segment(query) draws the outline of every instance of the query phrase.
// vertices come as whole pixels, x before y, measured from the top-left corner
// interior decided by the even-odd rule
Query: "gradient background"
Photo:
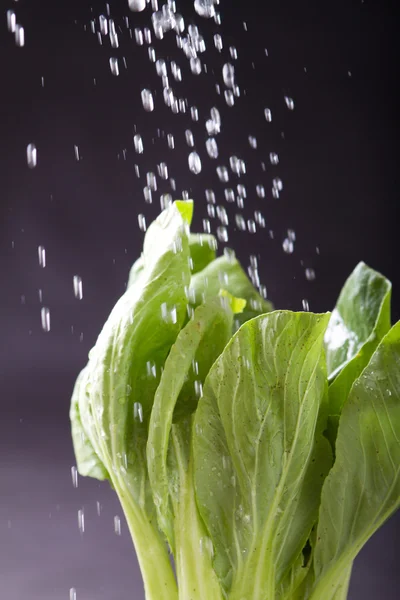
[[[307,298],[312,311],[331,309],[346,277],[360,259],[386,274],[394,283],[393,320],[399,319],[400,299],[396,211],[397,142],[395,82],[397,78],[395,27],[388,2],[366,0],[247,2],[221,0],[222,27],[195,15],[192,1],[176,2],[187,23],[196,22],[206,38],[208,75],[193,76],[182,53],[176,49],[174,33],[153,44],[158,56],[178,61],[185,75],[178,94],[199,107],[200,121],[192,124],[189,115],[172,115],[162,101],[160,82],[148,58],[146,45],[140,48],[128,36],[121,17],[130,14],[131,27],[149,25],[150,13],[129,14],[126,1],[110,0],[111,15],[121,28],[119,49],[111,49],[107,39],[101,47],[90,30],[89,21],[105,11],[105,3],[82,1],[7,0],[1,2],[0,53],[0,270],[2,289],[0,297],[0,495],[0,597],[9,600],[68,600],[70,587],[76,587],[78,600],[142,600],[143,594],[140,576],[124,520],[120,537],[114,533],[113,518],[122,513],[108,485],[80,478],[77,490],[72,486],[70,469],[74,462],[68,420],[69,401],[73,383],[112,306],[123,291],[130,265],[140,252],[143,235],[137,224],[138,211],[146,214],[148,223],[159,211],[159,193],[170,191],[166,182],[154,196],[153,206],[145,205],[142,192],[146,173],[164,159],[177,183],[177,197],[184,188],[197,200],[195,222],[199,231],[206,212],[204,189],[211,186],[220,198],[223,188],[215,174],[215,164],[226,164],[230,153],[246,159],[248,195],[244,214],[262,209],[268,226],[253,236],[230,229],[230,241],[246,266],[250,252],[260,255],[260,274],[276,307],[300,309],[302,298]],[[355,563],[349,599],[397,599],[400,579],[398,561],[400,519],[396,515],[369,542]],[[231,109],[214,91],[231,43],[237,46],[239,58],[235,65],[242,96]],[[212,105],[220,107],[223,123],[219,141],[221,160],[212,162],[206,155],[204,121]],[[196,177],[188,171],[184,129],[191,128],[204,163],[202,174]],[[18,49],[6,27],[5,10],[13,8],[25,29],[26,47]],[[142,87],[156,89],[154,113],[145,113],[139,100]],[[284,254],[281,244],[288,227],[296,229],[297,239],[293,255]],[[30,171],[26,162],[26,145],[32,141],[38,148],[38,166]],[[285,185],[279,201],[270,197],[270,181],[278,173]],[[145,140],[144,155],[135,154],[132,143],[135,124]],[[41,331],[40,306],[51,308],[51,332]],[[83,278],[83,301],[73,297],[72,277],[77,273]],[[157,129],[175,134],[176,151],[168,150],[165,138],[157,136]],[[120,77],[112,77],[108,62],[111,55],[120,57]],[[221,55],[213,48],[212,35],[220,30],[225,46]],[[46,247],[47,267],[40,269],[37,256],[38,244]],[[85,508],[85,534],[78,533],[77,510]],[[261,201],[253,191],[257,182],[266,184],[267,197]],[[304,276],[304,267],[315,267],[317,279],[309,283]],[[251,150],[246,139],[250,133],[258,136],[258,151]],[[282,98],[287,94],[295,99],[295,111],[288,111]],[[262,110],[268,105],[274,114],[272,124],[265,123]],[[268,153],[279,152],[280,166],[269,166]],[[78,145],[82,160],[76,162],[73,145]],[[134,163],[140,164],[140,180],[134,174]],[[97,516],[96,501],[102,504],[101,516]],[[265,174],[260,167],[260,160],[268,163]]]

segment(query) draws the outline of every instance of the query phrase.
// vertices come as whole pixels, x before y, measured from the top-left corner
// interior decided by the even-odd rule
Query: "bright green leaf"
[[[383,339],[360,377],[355,381],[341,415],[336,445],[336,461],[323,486],[314,558],[315,584],[311,600],[331,600],[337,591],[338,584],[356,556],[366,542],[400,505],[400,353],[400,322],[398,322]]]
[[[330,316],[277,311],[251,320],[241,327],[213,366],[206,380],[204,391],[196,412],[193,445],[194,450],[196,495],[200,511],[215,546],[214,566],[225,589],[230,591],[230,600],[274,598],[286,574],[299,557],[316,519],[322,482],[331,465],[331,452],[328,442],[322,435],[326,419],[327,386],[323,348],[323,336]]]

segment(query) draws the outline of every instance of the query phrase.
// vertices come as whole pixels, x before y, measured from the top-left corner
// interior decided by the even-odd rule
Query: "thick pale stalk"
[[[193,458],[191,457],[186,471],[184,464],[179,460],[180,485],[179,500],[173,504],[176,513],[175,524],[175,556],[176,568],[179,590],[179,600],[222,600],[223,596],[219,582],[212,565],[212,545],[198,511],[195,498],[193,480]]]
[[[126,493],[118,489],[118,494],[127,522],[135,548],[144,584],[145,594],[146,600],[178,600],[178,595],[176,581],[170,561],[166,545],[158,532],[149,521],[146,515],[140,508],[135,505]]]

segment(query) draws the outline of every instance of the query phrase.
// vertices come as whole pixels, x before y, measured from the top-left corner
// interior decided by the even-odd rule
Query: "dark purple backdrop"
[[[2,289],[0,300],[0,373],[1,395],[0,440],[0,597],[9,600],[68,600],[71,586],[77,589],[77,600],[139,600],[143,597],[140,576],[124,521],[121,536],[114,534],[113,518],[122,513],[109,486],[81,478],[77,490],[72,487],[70,470],[74,462],[67,416],[72,385],[111,307],[123,290],[129,267],[139,253],[143,235],[137,224],[137,212],[145,213],[148,221],[159,212],[159,194],[168,191],[166,183],[154,196],[153,206],[145,205],[142,192],[146,171],[155,170],[158,161],[165,160],[180,192],[185,188],[196,201],[196,223],[199,229],[206,214],[204,188],[214,188],[221,204],[225,204],[214,167],[235,154],[246,159],[248,196],[244,213],[262,209],[268,226],[253,236],[230,229],[230,242],[246,265],[250,251],[260,255],[260,274],[276,307],[299,309],[305,297],[314,311],[331,309],[347,275],[361,259],[385,273],[394,283],[393,320],[400,318],[397,222],[395,216],[397,152],[395,30],[388,2],[366,0],[245,2],[221,0],[222,26],[195,16],[191,0],[176,1],[187,22],[196,22],[206,38],[208,75],[193,76],[171,33],[153,45],[158,56],[175,60],[183,67],[179,95],[199,107],[200,121],[192,124],[189,115],[172,115],[162,102],[160,82],[144,47],[137,46],[123,27],[122,16],[130,14],[131,27],[150,26],[150,13],[131,15],[125,1],[110,0],[111,16],[121,28],[119,49],[111,49],[107,39],[101,47],[90,30],[90,20],[105,12],[105,2],[2,0],[0,29],[0,153],[0,270]],[[399,578],[397,565],[399,517],[394,517],[367,545],[355,563],[349,599],[397,599]],[[229,55],[228,45],[235,45],[239,56],[235,64],[242,95],[230,109],[214,90]],[[212,105],[221,108],[220,160],[212,162],[206,155],[204,121]],[[202,174],[195,176],[188,171],[184,129],[191,128],[204,163]],[[6,26],[6,9],[13,9],[25,29],[26,45],[18,49]],[[139,96],[143,86],[156,90],[154,113],[144,113]],[[293,255],[285,255],[281,245],[288,227],[298,234]],[[26,161],[26,146],[34,142],[38,150],[38,166],[29,170]],[[132,143],[135,124],[145,140],[144,155],[135,155]],[[285,184],[279,200],[271,197],[270,182],[278,174]],[[43,305],[51,309],[51,332],[41,330],[40,311]],[[72,278],[76,273],[83,278],[83,301],[73,297]],[[212,34],[221,31],[225,48],[220,56],[212,44]],[[109,69],[109,56],[120,57],[120,76],[114,78]],[[47,265],[44,270],[38,265],[37,246],[46,247]],[[77,511],[85,508],[85,534],[78,532]],[[280,154],[280,166],[272,168],[267,159],[271,150]],[[162,132],[175,134],[176,150],[169,150]],[[317,278],[311,283],[304,276],[304,267],[315,267]],[[267,198],[257,198],[254,187],[264,182]],[[273,112],[273,122],[267,125],[262,112],[267,105]],[[247,135],[257,135],[258,151],[250,150]],[[289,111],[282,98],[293,97],[296,109]],[[140,164],[141,179],[135,177],[134,164]],[[81,161],[75,160],[74,145],[79,147]],[[98,517],[96,501],[103,505]]]

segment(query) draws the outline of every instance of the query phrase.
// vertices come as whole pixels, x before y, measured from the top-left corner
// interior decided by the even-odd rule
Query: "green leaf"
[[[218,581],[212,569],[212,557],[205,542],[208,535],[197,509],[193,484],[191,446],[192,420],[190,416],[196,408],[204,380],[212,364],[222,351],[231,336],[233,316],[231,306],[232,298],[216,297],[197,308],[188,324],[182,329],[169,353],[155,397],[150,422],[147,449],[148,470],[160,526],[167,538],[176,558],[176,569],[181,597],[202,600],[206,598],[216,600],[221,596]],[[173,418],[177,423],[172,425]]]
[[[73,445],[79,473],[83,476],[87,476],[102,480],[110,478],[108,473],[92,445],[88,437],[82,424],[81,411],[85,419],[85,413],[88,409],[87,403],[88,399],[88,395],[86,390],[88,371],[86,366],[80,373],[76,381],[71,399],[70,416]]]
[[[390,329],[390,312],[391,284],[386,278],[363,263],[359,263],[344,285],[326,332],[325,342],[328,370],[332,382],[329,388],[329,409],[328,436],[334,448],[340,415],[353,383],[367,365],[372,355],[382,338]]]
[[[165,592],[162,598],[175,598],[176,585],[163,538],[159,531],[148,477],[146,457],[147,428],[154,397],[165,360],[186,316],[187,306],[186,294],[190,279],[188,229],[187,219],[191,209],[182,203],[170,205],[150,226],[145,236],[143,252],[143,270],[135,284],[128,288],[113,309],[98,338],[95,346],[91,351],[87,368],[88,411],[85,415],[81,413],[81,423],[86,435],[108,473],[124,509],[139,558],[148,596],[158,600],[161,587]]]
[[[196,496],[200,512],[215,547],[214,567],[231,600],[273,598],[305,545],[317,516],[322,482],[331,465],[331,452],[329,444],[322,434],[326,421],[327,388],[325,364],[323,353],[323,336],[330,316],[278,311],[250,320],[241,327],[210,370],[196,413],[193,438]]]
[[[150,422],[147,449],[148,470],[160,524],[172,547],[174,546],[173,525],[173,514],[169,499],[172,475],[168,473],[167,462],[167,455],[174,412],[176,410],[175,420],[179,420],[191,414],[196,408],[204,380],[210,368],[225,346],[231,336],[233,316],[228,299],[217,297],[196,308],[192,318],[179,334],[166,360],[161,380],[156,392]],[[187,439],[191,440],[188,433]],[[177,488],[178,484],[171,487]]]
[[[336,461],[323,486],[314,558],[314,566],[316,581],[311,599],[315,600],[336,598],[335,594],[343,576],[362,547],[371,536],[390,516],[400,505],[400,480],[399,476],[400,458],[400,322],[398,322],[383,339],[360,377],[355,381],[341,415],[336,445]]]
[[[192,274],[199,272],[216,258],[216,241],[213,235],[207,234],[195,234],[189,233],[189,243],[190,255],[192,262]],[[128,288],[137,283],[144,269],[144,263],[143,256],[140,256],[135,262],[131,268],[127,286]]]
[[[239,325],[254,317],[272,310],[272,304],[264,299],[256,290],[246,275],[237,259],[233,256],[228,256],[224,255],[211,262],[200,272],[193,275],[190,284],[190,294],[191,302],[196,306],[202,303],[208,298],[218,295],[220,289],[225,289],[235,297],[246,300],[246,307],[244,311],[238,315],[237,320]]]
[[[192,274],[199,272],[203,269],[216,258],[216,253],[217,243],[215,237],[209,234],[195,234],[191,233],[189,237],[190,255],[193,263],[192,270]]]
[[[380,340],[390,328],[390,309],[391,283],[383,276],[369,267],[361,261],[347,280],[341,292],[327,329],[325,337],[325,346],[328,374],[330,382],[342,371],[347,367],[351,370],[363,363],[358,375],[366,365]],[[357,355],[357,359],[351,366],[350,363]]]

